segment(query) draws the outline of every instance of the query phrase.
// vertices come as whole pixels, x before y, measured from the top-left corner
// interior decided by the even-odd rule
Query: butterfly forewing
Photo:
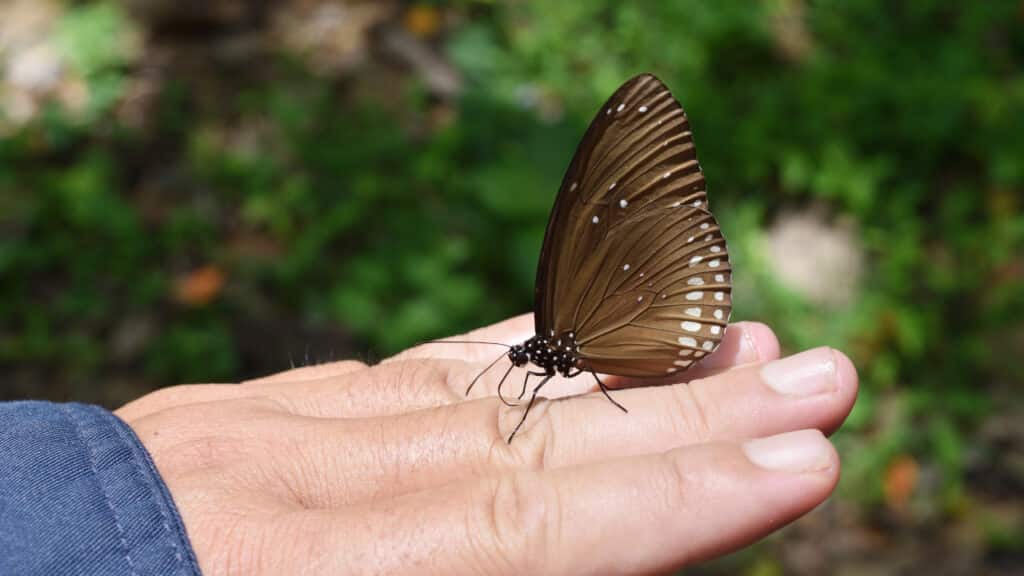
[[[535,310],[537,334],[548,336],[574,332],[582,368],[616,375],[655,376],[682,370],[715,348],[721,339],[731,311],[731,274],[725,241],[712,214],[707,209],[705,185],[685,113],[658,78],[647,74],[631,79],[615,92],[598,112],[578,148],[566,174],[548,224],[537,277]]]

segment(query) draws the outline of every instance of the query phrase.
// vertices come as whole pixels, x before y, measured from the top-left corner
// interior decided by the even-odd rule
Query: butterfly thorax
[[[559,337],[544,337],[537,334],[522,344],[513,346],[508,354],[509,358],[514,365],[519,367],[531,363],[543,369],[544,373],[549,376],[558,373],[564,376],[571,376],[571,372],[574,368],[578,368],[579,361],[576,355],[577,346],[573,332],[569,332]]]

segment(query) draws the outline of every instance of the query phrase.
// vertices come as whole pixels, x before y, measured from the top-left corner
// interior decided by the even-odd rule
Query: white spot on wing
[[[687,315],[699,318],[701,315],[701,307],[692,307],[686,309],[685,312]]]
[[[722,274],[716,274],[715,277],[715,281],[718,282],[724,282],[724,275]]]
[[[648,109],[646,105],[645,105],[638,107],[638,111],[641,113],[645,113]]]
[[[704,284],[704,280],[702,278],[698,277],[692,277],[687,280],[687,284],[690,285],[702,285]]]
[[[695,338],[690,336],[683,336],[678,338],[679,343],[684,346],[688,346],[692,348],[697,348],[698,346],[697,342]],[[682,352],[679,353],[682,355]]]
[[[598,216],[596,214],[592,219],[592,223],[597,224],[599,221],[600,220]]]
[[[622,271],[627,271],[630,269],[630,265],[627,263],[628,264],[624,264],[622,269],[624,270]]]
[[[718,335],[721,331],[721,327],[716,325],[714,325],[710,327],[710,333],[714,335]]]
[[[720,309],[716,309],[713,314],[715,318],[720,320],[722,319],[724,315],[722,310]]]
[[[692,364],[693,360],[677,360],[672,363],[675,365],[683,367],[686,367]]]
[[[705,222],[700,225],[700,229],[703,230],[705,230],[709,228],[709,224]]]
[[[624,199],[620,199],[619,204],[621,208],[626,208],[628,204],[628,200]]]
[[[690,292],[686,294],[686,299],[692,301],[701,300],[703,297],[703,291],[693,291],[695,292]]]
[[[578,186],[578,182],[572,182],[572,183],[569,189],[570,192],[575,191]]]
[[[624,108],[624,104],[619,104],[617,108],[616,107],[616,112],[621,112]]]
[[[701,324],[696,322],[690,321],[685,321],[681,323],[681,327],[685,330],[692,332],[696,332],[700,330]]]
[[[709,351],[713,349],[714,347],[714,342],[713,342],[709,340],[704,342],[702,348],[705,350]]]
[[[673,367],[671,367],[666,369],[666,373],[675,373],[677,370],[677,368]]]
[[[717,253],[721,251],[721,247],[717,245],[714,245],[710,247],[710,251],[713,253]]]
[[[720,265],[720,261],[716,258],[708,262],[708,266],[712,268],[718,267]]]
[[[724,293],[720,291],[719,292],[715,292],[714,295],[715,300],[719,301],[723,301],[724,299]]]
[[[704,256],[698,255],[691,257],[689,263],[691,266],[696,264],[702,261]]]
[[[612,182],[609,187],[608,189],[609,191],[615,188],[616,184],[617,184],[616,182]]]

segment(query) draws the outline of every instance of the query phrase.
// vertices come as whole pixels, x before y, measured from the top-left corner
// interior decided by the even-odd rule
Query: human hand
[[[631,574],[664,572],[732,551],[768,534],[815,507],[831,493],[839,477],[839,459],[823,435],[838,427],[854,404],[857,374],[844,354],[822,347],[780,360],[777,339],[766,326],[754,323],[731,324],[718,351],[683,375],[690,383],[630,388],[646,382],[605,377],[615,398],[631,411],[626,415],[606,400],[590,378],[555,379],[543,389],[553,399],[537,402],[513,443],[505,441],[524,409],[504,407],[494,395],[502,369],[485,373],[468,399],[462,394],[473,377],[503,351],[498,346],[427,344],[371,367],[351,361],[304,367],[236,385],[185,385],[158,390],[117,410],[149,451],[178,506],[204,574]],[[533,316],[522,316],[469,334],[466,338],[518,343],[532,335]]]

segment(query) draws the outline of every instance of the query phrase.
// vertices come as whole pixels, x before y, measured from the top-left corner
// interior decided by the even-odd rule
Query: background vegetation
[[[421,340],[475,327],[529,309],[537,252],[558,181],[592,113],[623,79],[650,70],[668,83],[691,117],[713,204],[735,252],[736,316],[771,323],[788,351],[827,343],[849,352],[861,372],[863,391],[851,420],[837,437],[845,463],[839,498],[771,540],[704,569],[703,574],[1012,574],[1024,569],[1024,417],[1019,395],[1024,362],[1024,5],[1008,0],[981,3],[781,0],[706,2],[372,2],[311,0],[190,3],[187,11],[166,0],[88,2],[10,0],[0,13],[0,398],[42,397],[117,405],[154,387],[189,381],[236,380],[304,363],[354,356],[370,361]]]

